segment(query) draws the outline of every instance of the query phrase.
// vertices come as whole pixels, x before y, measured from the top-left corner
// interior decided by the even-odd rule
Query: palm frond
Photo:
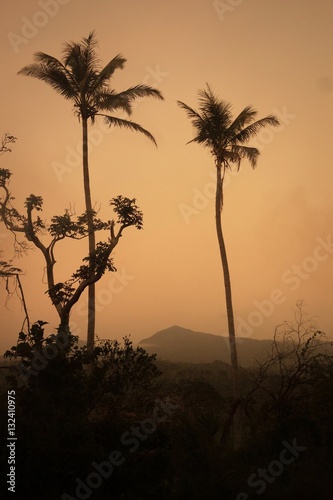
[[[208,107],[213,105],[213,106],[218,104],[218,100],[215,96],[209,84],[207,83],[206,85],[206,89],[199,90],[198,92],[199,100],[198,98],[200,108],[202,111],[206,111]]]
[[[48,84],[54,89],[67,99],[75,99],[77,95],[77,90],[75,82],[73,82],[71,76],[63,65],[57,60],[45,54],[37,53],[35,58],[40,61],[24,67],[17,74],[33,77],[43,81]]]
[[[238,168],[240,167],[241,160],[246,159],[250,162],[252,168],[255,168],[257,164],[257,161],[260,155],[260,151],[256,148],[242,145],[238,145],[234,144],[230,150],[229,152],[231,156],[230,155],[230,160],[232,163],[236,163]],[[236,161],[232,159],[232,155],[236,155],[235,156]]]
[[[190,119],[195,119],[201,121],[202,119],[200,114],[193,108],[192,108],[185,103],[181,101],[177,101],[177,104],[183,109],[184,109]]]
[[[236,133],[240,132],[244,127],[253,122],[257,114],[257,110],[256,110],[251,106],[246,106],[234,120],[231,125],[230,128],[231,129]]]
[[[199,97],[199,107],[201,111],[202,115],[212,122],[216,122],[219,121],[223,128],[227,128],[231,122],[231,104],[222,100],[218,99],[214,94],[209,84],[206,84],[207,88],[199,91],[198,93]]]
[[[185,103],[181,101],[177,101],[177,104],[183,109],[184,109],[188,117],[191,121],[193,127],[197,129],[199,131],[203,128],[204,124],[204,121],[201,115],[194,109],[189,106]],[[193,142],[194,140],[193,141],[189,141],[189,142]]]
[[[210,149],[208,150],[213,150],[214,148],[209,138],[207,138],[207,135],[202,134],[198,134],[198,135],[186,143],[186,145],[193,143],[196,143],[201,145],[204,147]]]
[[[214,94],[208,83],[205,89],[198,91],[199,99],[199,103],[200,115],[202,119],[203,129],[200,134],[202,139],[206,136],[207,143],[216,151],[221,150],[222,146],[227,144],[227,140],[226,133],[232,121],[231,114],[231,104],[217,98]]]
[[[92,30],[88,35],[88,37],[83,37],[82,42],[85,47],[89,47],[91,48],[98,47],[98,42],[96,38],[96,34],[95,30]]]
[[[64,95],[68,94],[67,98],[70,99],[78,90],[77,83],[73,77],[72,73],[65,67],[63,63],[56,58],[44,52],[36,52],[34,55],[35,63],[24,68],[17,74],[24,74],[28,76],[33,76],[50,84],[52,79],[54,84],[59,83],[59,89],[55,85],[54,88],[60,92],[60,87],[64,87]],[[72,89],[72,93],[68,91],[70,86]],[[48,82],[48,75],[50,80]],[[31,71],[29,74],[29,68]]]
[[[95,115],[99,116],[103,116],[104,120],[110,127],[113,126],[121,128],[125,128],[133,131],[142,133],[144,135],[148,138],[157,146],[156,140],[155,139],[152,134],[145,129],[140,125],[132,121],[114,117],[98,113]]]
[[[82,86],[85,90],[91,86],[91,80],[94,80],[100,71],[101,63],[96,51],[98,43],[95,37],[95,33],[93,30],[87,37],[82,39],[80,43],[73,42],[65,43],[63,51],[64,59],[64,66],[69,67],[75,81]]]
[[[34,53],[34,60],[38,63],[42,63],[50,67],[58,68],[59,70],[64,68],[64,66],[61,61],[56,58],[55,57],[40,51]]]
[[[126,59],[119,54],[113,58],[99,73],[98,77],[96,79],[96,88],[99,88],[105,84],[111,77],[117,68],[118,69],[123,69],[126,62]]]
[[[151,97],[156,98],[160,100],[165,100],[162,94],[159,90],[143,84],[140,84],[135,86],[131,87],[124,91],[117,94],[119,98],[126,99],[130,102],[135,100],[136,98]]]
[[[115,91],[111,90],[112,91],[98,92],[94,99],[95,105],[96,108],[101,111],[107,111],[112,112],[117,110],[121,110],[125,112],[131,116],[132,110],[130,102],[126,99],[119,97],[119,94],[116,94]]]
[[[197,130],[198,134],[191,140],[186,143],[189,144],[193,142],[200,144],[210,149],[216,150],[218,146],[216,142],[220,143],[220,135],[216,130],[216,124],[210,115],[204,111],[200,113],[183,102],[181,101],[177,101],[178,105],[183,109],[184,109],[187,115],[191,120],[192,126]]]
[[[262,119],[256,121],[249,125],[245,128],[235,135],[235,139],[239,142],[247,142],[253,137],[259,133],[261,129],[262,129],[268,125],[273,126],[278,126],[279,122],[275,116],[270,115]]]

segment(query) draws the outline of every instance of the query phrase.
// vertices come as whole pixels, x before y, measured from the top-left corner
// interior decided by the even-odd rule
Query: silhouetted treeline
[[[234,413],[230,365],[220,362],[205,364],[172,363],[158,360],[140,348],[135,348],[127,337],[122,344],[115,341],[101,342],[92,353],[77,345],[77,337],[70,335],[67,339],[60,330],[54,335],[45,336],[43,322],[36,322],[28,334],[20,333],[18,344],[5,354],[13,367],[1,387],[1,415],[7,415],[7,390],[15,390],[16,406],[16,498],[30,500],[109,499],[134,500],[167,499],[280,499],[328,500],[332,498],[333,428],[333,357],[323,351],[323,334],[310,328],[293,329],[287,324],[276,333],[274,346],[268,358],[241,372],[242,443],[240,450],[234,451],[232,426]],[[2,470],[7,469],[8,450],[4,445],[1,449]],[[7,436],[7,420],[1,418],[1,436]],[[8,485],[2,484],[2,491],[6,491]]]

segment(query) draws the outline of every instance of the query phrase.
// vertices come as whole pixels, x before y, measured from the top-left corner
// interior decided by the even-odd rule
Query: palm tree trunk
[[[93,209],[91,200],[90,185],[88,162],[88,129],[87,118],[82,117],[83,147],[83,171],[84,187],[86,210],[87,213],[89,250],[89,264],[90,272],[94,273],[95,261],[94,257],[95,249],[95,236],[93,224]],[[87,338],[87,347],[89,351],[92,351],[94,347],[95,327],[95,283],[91,283],[88,288],[88,315]]]
[[[217,163],[217,180],[215,206],[216,224],[216,228],[219,246],[224,279],[225,294],[227,315],[231,362],[233,374],[233,403],[238,406],[240,399],[240,390],[239,371],[237,351],[235,331],[230,276],[226,250],[223,236],[221,216],[223,204],[223,190],[222,167],[221,163]],[[240,412],[236,411],[234,420],[235,436],[235,446],[239,448],[240,442]]]

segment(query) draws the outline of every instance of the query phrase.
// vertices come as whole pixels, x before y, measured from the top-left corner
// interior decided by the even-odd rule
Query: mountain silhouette
[[[148,338],[144,339],[139,342],[139,346],[143,348],[150,353],[156,353],[159,359],[178,362],[203,363],[211,362],[219,360],[230,364],[230,360],[229,341],[228,337],[206,333],[193,331],[179,326],[173,326],[166,329],[159,331]],[[240,366],[249,366],[253,364],[255,360],[260,358],[266,354],[271,348],[272,344],[272,340],[262,340],[247,338],[238,338],[237,343],[239,362]]]

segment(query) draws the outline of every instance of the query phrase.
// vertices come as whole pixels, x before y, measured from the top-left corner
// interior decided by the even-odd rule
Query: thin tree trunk
[[[20,278],[19,274],[16,275],[18,285],[20,290],[21,295],[21,299],[25,314],[25,320],[27,323],[27,327],[29,334],[30,332],[30,321],[27,306],[23,289]],[[22,329],[23,331],[23,327],[22,325]]]
[[[93,209],[91,199],[89,174],[88,161],[88,126],[86,118],[82,118],[83,144],[83,172],[84,186],[85,200],[87,216],[89,236],[88,235],[89,247],[89,261],[90,273],[94,272],[95,263],[94,259],[95,245],[95,235],[93,225]],[[92,351],[94,347],[95,329],[95,283],[91,283],[88,288],[88,315],[87,338],[87,347],[89,351]]]
[[[233,376],[233,394],[234,404],[238,404],[240,397],[240,390],[239,371],[236,340],[232,300],[231,285],[229,269],[226,250],[223,236],[222,227],[221,215],[223,204],[223,189],[222,168],[221,163],[217,163],[217,181],[215,206],[216,228],[219,246],[224,279],[226,306],[227,311],[228,329],[231,361]],[[240,412],[238,408],[235,414],[234,420],[235,436],[234,444],[238,448],[240,444]]]

